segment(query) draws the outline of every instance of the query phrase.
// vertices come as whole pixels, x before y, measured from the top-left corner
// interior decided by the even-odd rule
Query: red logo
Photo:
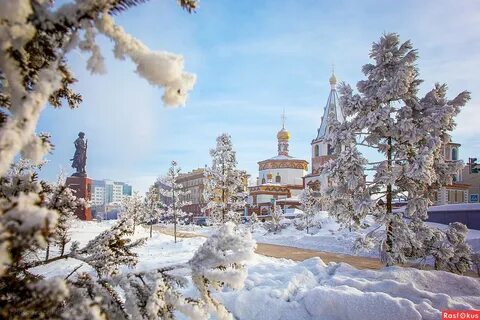
[[[480,310],[443,310],[442,313],[442,320],[448,320],[452,319],[457,320],[463,320],[463,319],[467,320],[472,319],[476,319],[480,320]]]

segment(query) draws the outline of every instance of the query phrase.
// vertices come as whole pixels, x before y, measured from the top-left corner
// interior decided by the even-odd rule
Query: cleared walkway
[[[312,250],[287,246],[263,243],[257,242],[257,247],[255,251],[257,254],[277,258],[284,258],[296,261],[302,261],[314,257],[319,257],[326,263],[333,262],[338,263],[342,262],[347,263],[358,269],[380,269],[385,266],[379,259],[336,253]],[[192,232],[182,231],[177,231],[177,237],[185,238],[202,237],[206,237],[205,235],[197,234]],[[153,229],[162,233],[173,236],[173,229],[159,226],[154,226]],[[478,278],[478,273],[470,271],[463,275]],[[403,265],[406,267],[410,267],[419,268],[416,265]],[[432,269],[427,266],[423,266],[427,269]]]
[[[362,257],[350,255],[319,251],[272,244],[262,243],[257,243],[256,253],[266,256],[278,258],[284,258],[296,261],[302,261],[314,257],[320,257],[325,263],[334,262],[344,262],[349,264],[358,269],[378,269],[384,266],[378,259]],[[185,238],[200,237],[207,237],[205,236],[191,232],[181,231],[177,231],[177,237]],[[153,229],[162,233],[173,236],[173,229],[159,226],[154,226]]]

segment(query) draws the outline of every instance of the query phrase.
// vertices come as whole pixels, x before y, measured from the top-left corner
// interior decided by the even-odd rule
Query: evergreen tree
[[[246,197],[245,186],[247,176],[245,171],[238,170],[235,151],[233,149],[230,135],[226,134],[221,134],[217,139],[217,143],[216,148],[209,151],[212,158],[212,166],[206,169],[205,175],[208,179],[205,187],[204,196],[207,202],[205,210],[209,214],[210,220],[217,224],[231,221],[235,223],[239,223],[246,204],[245,197]]]
[[[253,232],[258,224],[259,224],[259,220],[257,214],[254,212],[253,211],[249,218],[250,231]]]
[[[61,256],[63,256],[65,252],[65,246],[71,240],[70,233],[70,229],[73,222],[76,218],[75,211],[79,206],[86,206],[85,200],[81,198],[77,198],[75,195],[75,191],[65,185],[65,180],[61,175],[56,184],[52,187],[50,192],[47,197],[47,201],[46,205],[49,209],[57,211],[58,215],[58,220],[54,235],[54,243],[59,247]],[[46,260],[49,258],[49,246],[47,246]]]
[[[370,233],[367,238],[361,239],[362,243],[368,245],[372,239],[380,239],[381,258],[389,265],[428,255],[437,259],[436,266],[451,265],[441,262],[441,256],[425,249],[443,233],[439,230],[432,230],[423,223],[427,216],[427,209],[431,202],[428,197],[438,188],[451,182],[453,175],[462,163],[446,162],[443,156],[443,147],[449,140],[448,132],[455,127],[454,118],[470,98],[469,92],[463,92],[451,101],[446,98],[446,85],[437,85],[422,98],[416,97],[421,81],[418,77],[419,72],[416,66],[417,52],[409,41],[401,43],[397,34],[385,34],[378,42],[373,44],[370,56],[374,61],[362,68],[367,79],[357,82],[359,94],[355,94],[350,86],[344,83],[339,86],[340,101],[347,119],[344,123],[332,123],[332,130],[328,138],[330,144],[337,146],[337,159],[328,163],[323,169],[333,185],[323,194],[329,199],[329,212],[342,224],[350,228],[358,228],[369,213],[385,228],[383,233]],[[357,147],[371,147],[378,151],[384,160],[369,163]],[[407,195],[408,203],[404,212],[393,212],[392,199],[399,195]],[[366,181],[365,170],[374,172],[372,181]],[[385,206],[378,203],[378,199],[384,199]]]
[[[152,235],[153,224],[157,223],[161,218],[165,212],[165,208],[162,208],[160,201],[160,193],[158,185],[152,185],[147,192],[145,196],[144,203],[143,222],[150,226],[150,239]]]
[[[302,213],[297,216],[294,221],[296,227],[302,230],[306,229],[306,232],[309,233],[309,230],[314,227],[321,227],[321,224],[317,217],[321,209],[321,205],[320,200],[317,193],[311,188],[307,187],[300,195],[299,198],[301,205]]]
[[[160,193],[166,201],[161,202],[161,206],[166,212],[167,220],[174,223],[174,238],[175,244],[177,239],[177,223],[184,220],[191,215],[186,212],[182,208],[191,203],[185,200],[185,198],[189,193],[188,191],[184,191],[183,185],[177,182],[177,181],[181,172],[181,168],[177,166],[176,161],[172,161],[169,169],[165,177],[161,178],[159,183],[160,189]]]
[[[272,209],[270,214],[271,218],[267,225],[268,231],[276,233],[280,231],[282,228],[281,222],[284,218],[284,214],[282,209],[281,206],[275,204]]]
[[[144,202],[138,192],[134,192],[132,196],[126,197],[122,200],[121,208],[122,214],[128,217],[133,220],[133,231],[135,234],[135,229],[136,225],[140,224],[145,214]]]

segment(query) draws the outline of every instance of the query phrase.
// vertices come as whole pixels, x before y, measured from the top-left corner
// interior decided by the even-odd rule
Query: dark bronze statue
[[[76,169],[76,173],[71,176],[85,177],[87,176],[86,171],[86,163],[87,155],[86,157],[88,142],[88,140],[84,140],[85,133],[79,131],[78,137],[74,143],[76,149],[73,158],[69,161],[73,161],[71,167]]]

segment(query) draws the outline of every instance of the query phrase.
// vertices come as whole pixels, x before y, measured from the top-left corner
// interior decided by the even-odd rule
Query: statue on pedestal
[[[73,161],[71,166],[77,170],[72,176],[83,177],[87,177],[86,170],[86,163],[87,155],[86,157],[88,142],[88,140],[84,140],[85,133],[79,131],[78,137],[74,143],[76,149],[73,158],[69,161]]]

